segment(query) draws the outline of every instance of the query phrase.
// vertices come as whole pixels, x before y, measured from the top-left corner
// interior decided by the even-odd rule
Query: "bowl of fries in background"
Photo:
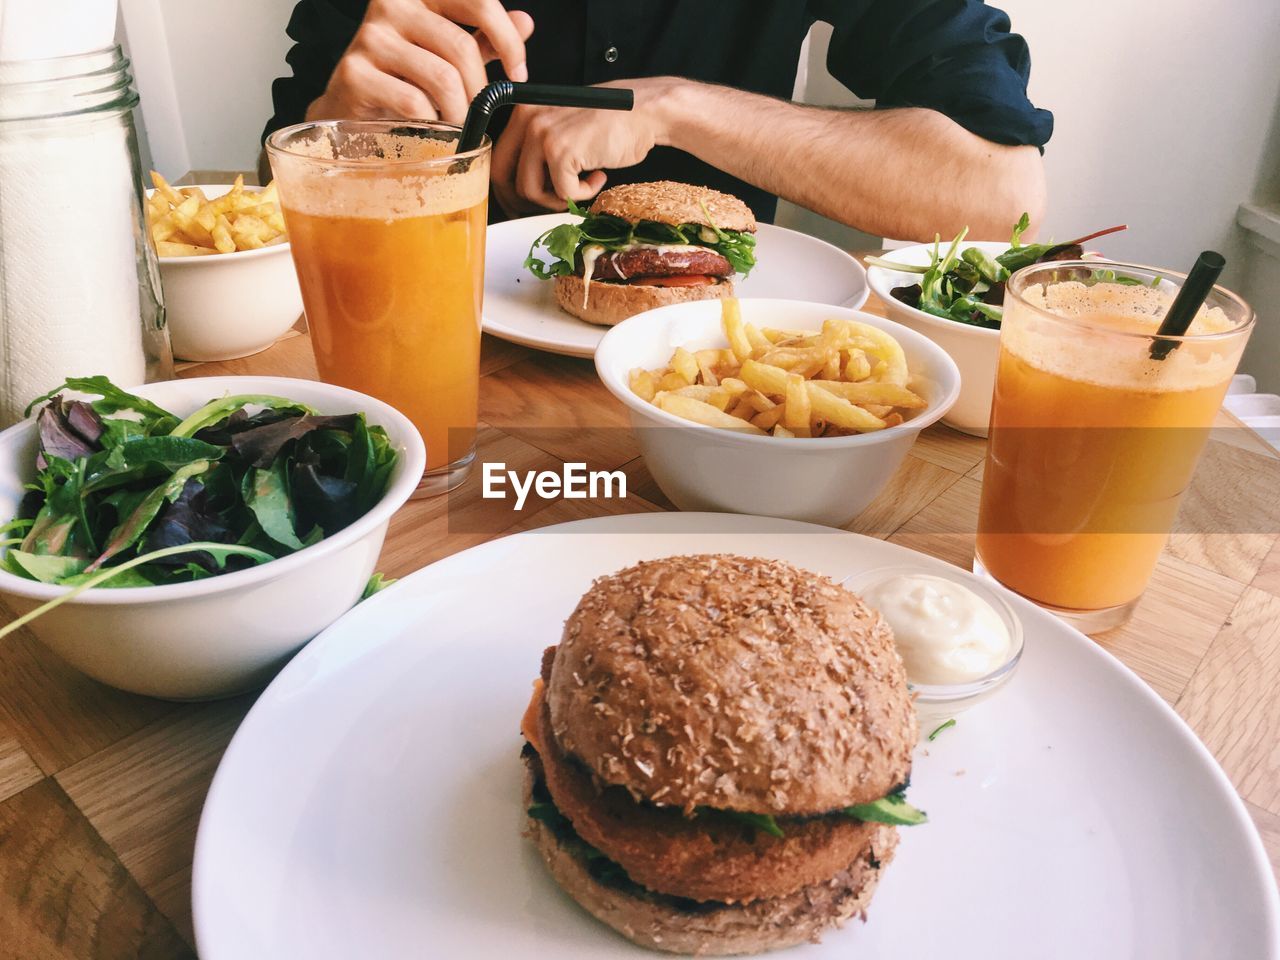
[[[179,359],[201,361],[234,359],[256,353],[272,345],[296,323],[302,313],[302,301],[279,204],[273,184],[265,188],[246,186],[240,176],[234,184],[173,187],[153,171],[155,189],[148,191],[147,208],[148,231],[155,245],[174,354]]]
[[[920,283],[920,275],[872,265],[868,267],[868,283],[884,304],[890,318],[924,335],[942,347],[955,361],[962,372],[963,384],[959,399],[942,422],[966,434],[987,437],[999,350],[999,329],[972,325],[928,313],[894,298],[891,291],[895,288]],[[884,257],[904,264],[928,266],[933,255],[934,244],[919,244],[889,251]],[[964,244],[965,247],[976,247],[993,258],[1008,248],[1008,243],[979,241]]]
[[[767,515],[837,526],[847,525],[875,498],[898,468],[922,429],[941,418],[960,394],[960,373],[948,354],[923,335],[880,317],[829,305],[777,299],[728,300],[682,303],[636,315],[609,330],[596,350],[595,363],[604,385],[627,406],[646,463],[663,492],[681,509]]]

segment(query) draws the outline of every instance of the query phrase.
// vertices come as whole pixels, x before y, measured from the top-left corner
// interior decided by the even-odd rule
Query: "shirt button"
[[[603,55],[606,62],[611,64],[617,61],[619,56],[619,52],[616,46],[610,46],[605,50]]]

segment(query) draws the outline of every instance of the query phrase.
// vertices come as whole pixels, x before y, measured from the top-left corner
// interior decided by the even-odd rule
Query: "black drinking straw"
[[[1200,255],[1162,321],[1156,337],[1183,336],[1216,283],[1225,266],[1225,258],[1215,251],[1204,251]],[[1156,339],[1150,346],[1150,358],[1161,361],[1180,345],[1178,340]]]
[[[634,94],[631,89],[621,88],[522,83],[504,80],[490,83],[471,102],[458,143],[457,153],[469,152],[479,147],[494,110],[502,106],[521,104],[618,110],[632,110],[634,103]]]

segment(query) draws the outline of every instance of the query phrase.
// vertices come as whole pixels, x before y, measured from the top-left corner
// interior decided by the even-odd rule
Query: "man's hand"
[[[362,24],[335,69],[325,91],[307,110],[307,120],[389,117],[463,122],[470,101],[486,83],[485,63],[499,58],[509,79],[527,81],[524,41],[533,33],[533,20],[526,12],[505,10],[498,0],[371,0]],[[462,27],[477,27],[474,35]]]
[[[619,111],[531,106],[516,107],[494,150],[491,175],[493,192],[506,213],[511,216],[565,208],[565,200],[586,201],[603,188],[607,176],[601,168],[623,168],[639,163],[655,145],[667,143],[667,123],[662,100],[680,81],[669,78],[650,78],[612,82],[602,85],[634,89],[636,105],[632,111]]]

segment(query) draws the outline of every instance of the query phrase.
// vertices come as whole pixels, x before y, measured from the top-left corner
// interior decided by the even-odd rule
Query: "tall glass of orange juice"
[[[1254,313],[1242,299],[1216,286],[1184,337],[1160,338],[1153,336],[1185,277],[1180,274],[1131,265],[1081,261],[1037,264],[1013,274],[1006,287],[999,357],[979,515],[975,568],[1029,599],[1060,614],[1087,632],[1099,632],[1127,621],[1149,581],[1252,327]]]
[[[475,453],[490,143],[487,138],[478,150],[455,155],[459,128],[444,123],[395,121],[328,121],[301,124],[275,132],[266,144],[286,223],[319,373],[323,380],[370,394],[398,408],[416,424],[427,445],[427,470],[417,496],[429,496],[450,490],[465,480]]]

